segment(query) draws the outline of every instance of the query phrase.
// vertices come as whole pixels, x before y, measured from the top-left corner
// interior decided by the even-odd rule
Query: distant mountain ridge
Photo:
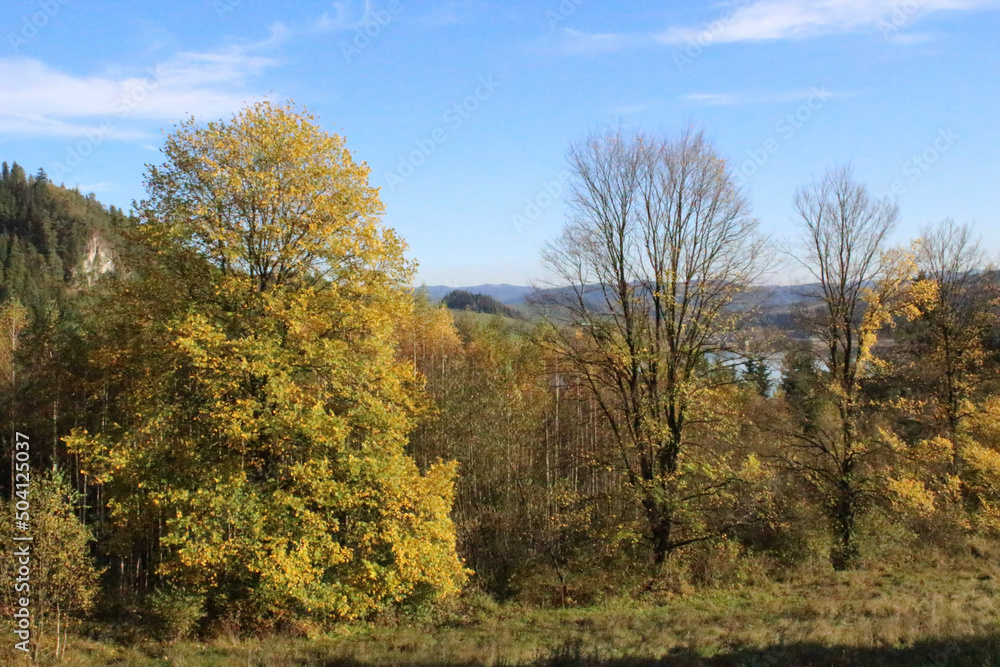
[[[442,299],[442,303],[450,309],[471,311],[483,314],[498,315],[516,319],[521,317],[520,313],[514,308],[503,304],[491,296],[480,294],[474,294],[464,290],[455,290],[450,292]]]
[[[506,284],[485,284],[474,286],[451,287],[439,285],[422,287],[432,301],[441,301],[452,291],[461,291],[488,296],[507,306],[523,306],[527,304],[528,297],[540,290],[532,287]],[[810,295],[815,293],[818,285],[814,284],[787,286],[763,286],[754,288],[752,292],[763,297],[762,304],[766,309],[778,308],[787,308],[808,303],[814,300]],[[542,292],[549,290],[543,288]]]
[[[751,320],[758,326],[780,329],[795,338],[806,336],[795,313],[799,310],[820,304],[818,283],[788,286],[760,286],[751,288],[729,306],[738,312],[756,311]],[[448,298],[450,294],[458,293],[467,301],[469,295],[480,295],[491,298],[505,307],[523,313],[523,317],[531,318],[532,302],[539,297],[544,301],[545,294],[554,295],[571,288],[548,288],[539,290],[529,286],[499,285],[487,284],[457,288],[446,286],[423,286],[432,301],[442,302],[451,308],[453,299]],[[596,289],[587,299],[595,309],[601,310],[601,297]]]
[[[529,286],[518,286],[506,284],[485,284],[476,286],[453,287],[447,286],[422,286],[432,301],[440,301],[452,291],[463,291],[473,294],[488,296],[505,305],[512,306],[524,305],[529,295],[535,292],[535,289]]]

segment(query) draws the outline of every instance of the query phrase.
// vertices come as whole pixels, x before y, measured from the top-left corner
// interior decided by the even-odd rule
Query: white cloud
[[[204,118],[216,118],[228,115],[244,106],[250,99],[244,88],[250,79],[277,64],[275,60],[252,53],[253,48],[232,47],[226,50],[202,53],[184,52],[158,65],[121,74],[73,75],[32,58],[0,58],[0,132],[10,134],[75,137],[86,135],[103,126],[114,125],[113,131],[103,130],[104,135],[120,139],[129,139],[145,136],[147,131],[122,122],[140,120],[166,122],[181,120],[189,115]],[[271,41],[280,37],[280,30],[272,30]]]
[[[412,7],[408,0],[387,0],[373,4],[372,0],[347,0],[333,2],[334,12],[325,12],[304,31],[332,32],[351,31],[368,26],[374,23],[384,28],[397,16],[405,10],[409,24],[433,28],[466,23],[475,15],[472,0],[448,0]]]
[[[643,41],[648,41],[644,38],[620,33],[607,33],[601,34],[587,33],[564,27],[560,32],[561,42],[558,47],[559,52],[570,53],[594,53],[615,52],[630,47],[636,46]]]
[[[710,106],[724,106],[740,104],[740,98],[737,94],[723,93],[691,93],[682,97],[687,101],[691,101],[701,103]]]
[[[925,32],[915,32],[907,33],[900,32],[887,34],[887,38],[890,42],[902,45],[909,45],[926,43],[931,41],[935,38],[932,34]]]
[[[148,137],[149,133],[144,131],[124,129],[117,127],[106,129],[102,128],[99,123],[89,122],[69,122],[34,114],[26,114],[3,109],[0,113],[0,134],[27,136],[67,137],[71,138],[84,137],[99,134],[112,138],[122,140],[128,140]]]
[[[650,109],[654,105],[647,103],[615,107],[611,110],[612,116],[624,116],[642,113]]]
[[[600,34],[582,32],[567,28],[560,31],[561,43],[558,51],[565,53],[600,53],[653,45],[698,45],[703,48],[713,44],[800,39],[864,29],[879,30],[888,41],[898,44],[913,44],[928,41],[930,34],[906,32],[923,16],[942,11],[966,11],[995,8],[1000,4],[1000,0],[732,0],[716,5],[717,15],[702,25],[674,26],[660,32],[631,34],[622,33]]]
[[[743,105],[785,103],[814,99],[823,101],[836,97],[842,97],[846,94],[831,92],[822,87],[805,90],[774,94],[713,93],[692,93],[682,96],[684,100],[710,106],[734,106]]]
[[[660,41],[670,44],[698,43],[704,46],[710,44],[808,38],[824,34],[848,32],[866,27],[877,27],[895,32],[908,26],[919,17],[935,12],[947,10],[975,10],[995,4],[995,0],[758,0],[733,9],[723,9],[718,18],[703,26],[675,26],[657,36]]]

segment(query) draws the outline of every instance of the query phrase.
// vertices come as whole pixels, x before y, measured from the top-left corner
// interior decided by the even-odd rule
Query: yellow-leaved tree
[[[921,452],[905,452],[905,445],[890,433],[879,429],[878,413],[866,389],[884,362],[874,354],[880,333],[900,319],[916,317],[919,304],[932,296],[926,283],[913,283],[916,267],[910,252],[887,245],[898,218],[898,207],[889,200],[873,198],[865,186],[855,181],[851,167],[841,167],[797,192],[794,204],[802,227],[802,245],[794,257],[815,279],[812,296],[818,305],[800,318],[815,344],[816,363],[811,372],[818,380],[807,408],[793,407],[792,423],[780,427],[787,442],[781,464],[802,474],[819,499],[832,531],[831,564],[840,571],[856,564],[858,554],[858,519],[871,507],[884,501],[923,513],[931,511],[934,499],[915,471],[921,472],[939,460],[940,448],[928,442]],[[904,453],[912,459],[906,468]]]
[[[404,258],[405,242],[379,221],[383,208],[364,163],[356,163],[341,137],[325,133],[308,113],[263,101],[245,109],[227,122],[182,122],[166,140],[164,165],[150,167],[122,275],[106,287],[101,325],[96,328],[94,362],[104,418],[67,439],[88,473],[103,486],[113,528],[108,550],[136,573],[125,585],[157,589],[155,613],[190,630],[202,616],[268,624],[304,617],[320,620],[356,618],[396,605],[432,599],[457,591],[465,578],[450,517],[455,466],[441,463],[421,473],[405,449],[417,404],[417,379],[410,365],[398,360],[395,331],[397,318],[413,306],[407,287],[413,268]]]

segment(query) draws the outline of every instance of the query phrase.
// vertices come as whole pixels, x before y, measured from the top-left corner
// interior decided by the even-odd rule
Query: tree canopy
[[[415,411],[415,379],[411,369],[396,359],[395,319],[409,308],[407,282],[411,274],[400,238],[380,223],[381,203],[367,181],[368,168],[355,162],[340,137],[322,132],[303,111],[264,102],[245,109],[228,122],[199,125],[187,120],[167,139],[165,164],[148,169],[148,198],[139,204],[139,221],[131,230],[133,277],[109,285],[94,361],[119,421],[70,437],[71,449],[82,457],[87,472],[107,487],[113,521],[130,556],[155,560],[154,580],[160,588],[196,596],[211,614],[277,621],[290,614],[352,619],[414,598],[432,598],[455,591],[464,577],[449,516],[454,466],[441,463],[421,474],[404,449]]]

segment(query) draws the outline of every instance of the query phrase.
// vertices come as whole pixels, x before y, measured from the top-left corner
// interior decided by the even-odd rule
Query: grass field
[[[78,637],[65,658],[64,665],[180,666],[199,667],[323,665],[329,667],[372,665],[610,665],[1000,665],[1000,566],[981,559],[960,565],[845,573],[822,572],[796,576],[794,581],[731,589],[613,601],[596,608],[549,610],[494,605],[474,598],[429,620],[354,625],[310,638],[273,638],[251,641],[220,638],[203,643],[116,645]]]

